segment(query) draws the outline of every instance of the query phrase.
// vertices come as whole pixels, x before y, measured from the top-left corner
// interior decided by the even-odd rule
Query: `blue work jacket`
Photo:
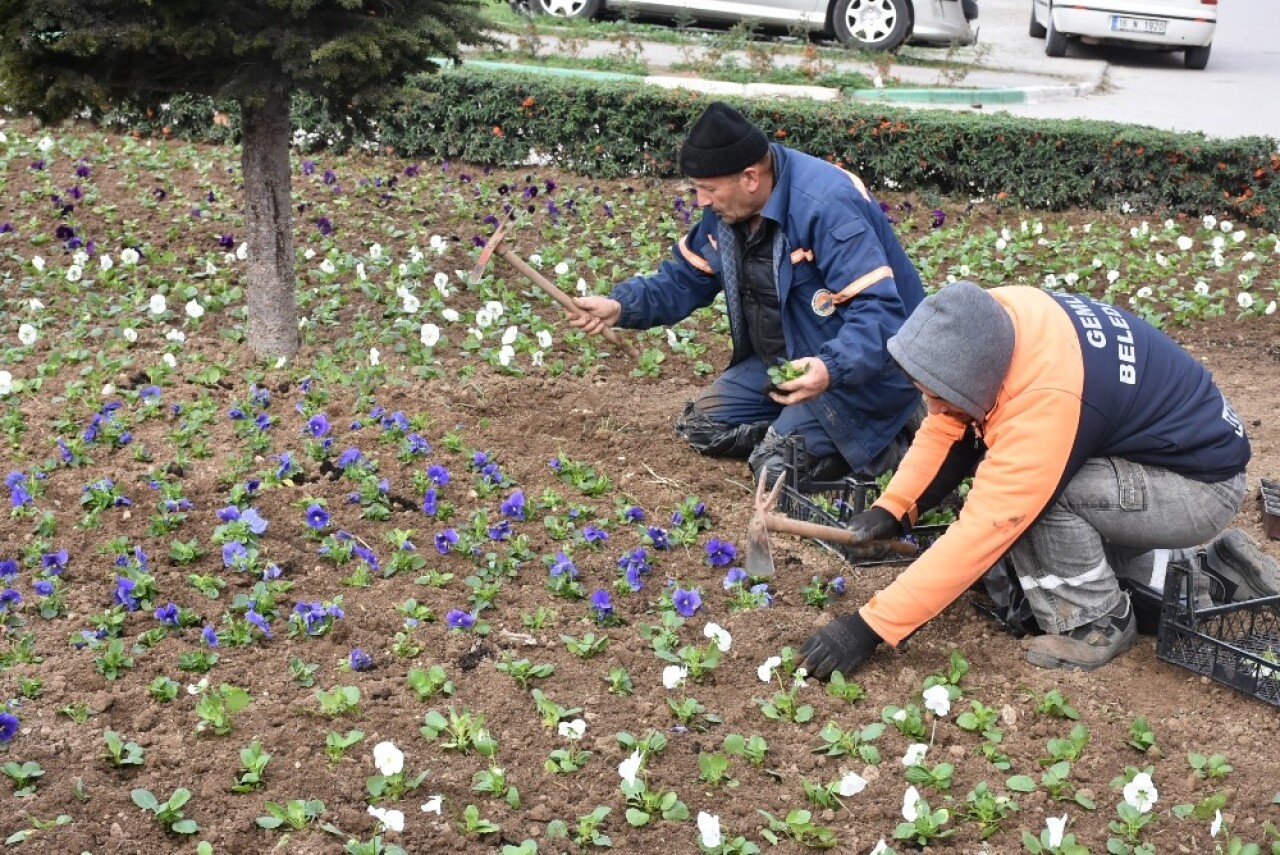
[[[903,427],[921,400],[918,391],[888,357],[886,343],[925,296],[921,280],[894,234],[886,216],[856,176],[828,162],[773,143],[775,186],[761,215],[776,224],[772,257],[788,360],[815,355],[827,365],[830,386],[808,404],[853,470],[863,473]],[[621,304],[620,327],[643,329],[677,323],[724,292],[733,347],[732,365],[752,355],[741,305],[738,270],[740,253],[734,229],[707,207],[698,223],[679,242],[653,275],[630,278],[614,286],[610,295]]]

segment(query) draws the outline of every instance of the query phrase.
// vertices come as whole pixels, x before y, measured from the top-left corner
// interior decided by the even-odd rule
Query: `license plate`
[[[1152,34],[1165,34],[1167,22],[1162,20],[1116,16],[1112,16],[1111,23],[1111,30],[1119,32],[1128,32]]]

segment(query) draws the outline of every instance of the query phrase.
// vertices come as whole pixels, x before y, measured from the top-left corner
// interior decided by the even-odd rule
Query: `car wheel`
[[[870,51],[893,51],[903,44],[910,31],[910,13],[907,0],[837,0],[833,10],[833,29],[838,40],[845,46]]]
[[[1200,47],[1189,47],[1184,50],[1184,64],[1187,69],[1198,70],[1202,70],[1206,68],[1210,56],[1211,48],[1211,44]]]
[[[1066,36],[1057,31],[1053,22],[1052,7],[1050,7],[1048,21],[1046,28],[1046,44],[1045,46],[1046,54],[1051,57],[1060,57],[1065,56],[1067,48],[1067,40]]]
[[[1030,37],[1039,39],[1046,38],[1047,29],[1037,21],[1035,11],[1035,2],[1033,0],[1031,8],[1031,13],[1028,31]]]
[[[594,17],[599,10],[602,0],[529,0],[530,4],[535,12],[542,14],[561,17],[588,19]]]

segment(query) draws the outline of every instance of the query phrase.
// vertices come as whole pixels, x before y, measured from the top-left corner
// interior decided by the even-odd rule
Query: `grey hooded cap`
[[[958,281],[939,290],[921,303],[887,344],[890,354],[911,378],[948,403],[960,408],[977,421],[982,421],[994,406],[998,392],[1008,372],[1015,344],[1015,334],[1011,318],[994,297],[972,282]]]

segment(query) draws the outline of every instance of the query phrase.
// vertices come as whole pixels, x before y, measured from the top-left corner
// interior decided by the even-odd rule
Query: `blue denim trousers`
[[[783,407],[763,392],[769,381],[766,366],[758,356],[753,355],[730,367],[696,398],[695,402],[699,409],[715,420],[735,425],[770,421],[775,432],[782,436],[798,434],[804,437],[806,451],[817,457],[835,454],[836,446],[817,417],[812,413],[807,402]]]
[[[1005,555],[1018,577],[1036,620],[1046,633],[1063,633],[1099,618],[1125,600],[1117,578],[1131,578],[1160,591],[1166,563],[1196,550],[1227,528],[1239,510],[1246,490],[1243,473],[1213,484],[1197,481],[1162,468],[1109,457],[1090,459],[1072,479],[1058,499]]]

